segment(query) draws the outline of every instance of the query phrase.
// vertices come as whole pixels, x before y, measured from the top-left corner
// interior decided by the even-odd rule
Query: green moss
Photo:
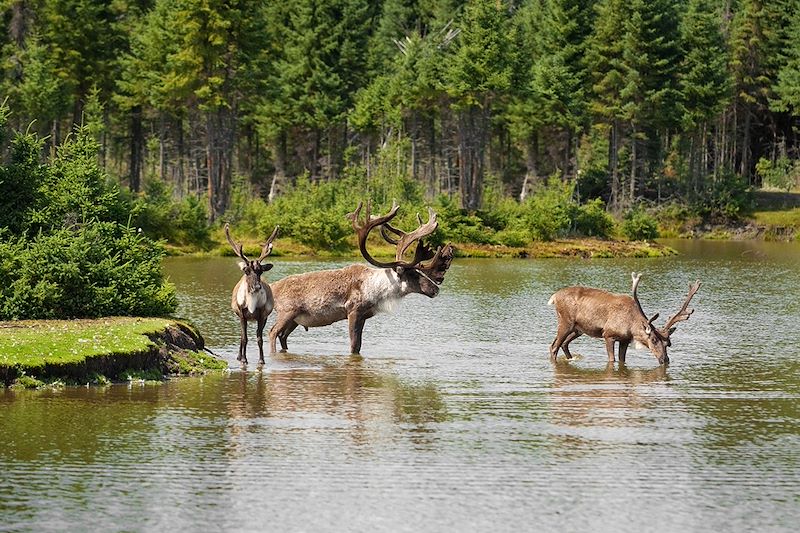
[[[115,353],[139,353],[147,350],[154,344],[146,335],[162,331],[173,322],[167,319],[152,319],[124,317],[113,317],[95,320],[51,321],[29,321],[7,322],[0,324],[0,366],[15,366],[25,368],[31,368],[78,363],[92,357],[97,357]]]
[[[133,382],[156,383],[164,380],[164,376],[159,369],[148,369],[144,370],[138,369],[130,369],[120,373],[120,378],[125,381]]]
[[[23,374],[14,381],[10,387],[12,390],[31,389],[35,389],[40,388],[45,386],[44,382],[34,377]]]
[[[96,320],[50,321],[24,321],[0,323],[0,381],[9,382],[23,378],[59,380],[63,383],[108,385],[110,379],[160,381],[164,374],[195,374],[226,368],[226,362],[196,350],[202,347],[202,339],[192,326],[163,318],[110,317]],[[42,385],[24,380],[18,384],[18,388]]]

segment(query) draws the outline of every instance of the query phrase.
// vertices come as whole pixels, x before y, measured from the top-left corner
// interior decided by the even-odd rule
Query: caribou
[[[354,212],[347,214],[358,237],[359,249],[364,259],[372,266],[353,264],[339,269],[310,272],[287,277],[271,284],[275,304],[276,320],[269,333],[271,352],[276,353],[276,341],[280,341],[282,351],[287,351],[287,338],[299,325],[305,328],[326,326],[345,319],[349,320],[350,354],[360,354],[363,328],[366,320],[378,313],[392,309],[399,300],[409,294],[416,293],[432,298],[436,296],[452,260],[454,251],[452,245],[440,246],[434,251],[423,241],[437,229],[436,212],[428,208],[428,222],[423,224],[418,214],[418,228],[411,232],[405,232],[391,225],[391,221],[397,214],[399,206],[395,204],[387,214],[382,216],[371,216],[369,202],[366,206],[364,223],[359,221],[363,203],[359,203]],[[371,231],[378,227],[385,240],[396,247],[395,261],[378,261],[367,250],[367,239]],[[412,260],[405,259],[406,253],[417,242]]]
[[[261,274],[273,268],[274,264],[261,262],[272,252],[273,242],[277,235],[279,230],[277,225],[263,247],[260,255],[256,260],[250,260],[243,252],[243,244],[234,242],[230,234],[229,224],[225,224],[224,230],[226,237],[236,256],[242,259],[238,264],[243,274],[232,291],[231,308],[240,320],[241,330],[240,342],[237,360],[247,365],[246,348],[248,342],[247,333],[248,321],[257,321],[257,327],[256,333],[259,352],[259,364],[264,365],[263,344],[263,331],[268,317],[274,306],[273,296],[269,285],[261,281]]]
[[[614,343],[619,342],[618,358],[620,362],[625,362],[628,345],[633,341],[648,348],[662,366],[669,363],[667,348],[671,346],[670,336],[675,330],[675,324],[689,319],[694,310],[687,310],[689,303],[701,285],[699,280],[689,286],[689,292],[680,310],[668,320],[664,327],[658,329],[653,322],[659,317],[658,312],[648,319],[638,299],[637,289],[641,278],[641,274],[632,273],[632,296],[610,293],[600,289],[578,286],[566,287],[553,294],[547,304],[555,306],[558,321],[557,334],[550,347],[550,358],[555,361],[560,347],[568,359],[572,358],[568,344],[583,334],[604,339],[609,363],[614,361]]]

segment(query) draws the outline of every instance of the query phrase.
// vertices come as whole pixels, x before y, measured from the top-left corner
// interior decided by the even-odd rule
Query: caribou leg
[[[619,362],[624,363],[626,360],[626,353],[630,343],[627,341],[619,341],[619,349],[618,358]]]
[[[263,349],[263,331],[266,324],[266,317],[259,317],[257,324],[257,341],[259,352],[259,365],[264,365],[265,363]]]
[[[275,324],[272,327],[269,332],[271,353],[276,353],[276,341],[280,334],[281,336],[290,324],[294,323],[294,316],[287,314],[282,314],[278,313]],[[286,349],[284,338],[281,343],[283,349]]]
[[[562,346],[563,344],[573,331],[572,328],[564,326],[560,323],[559,323],[557,335],[556,336],[550,347],[550,354],[551,360],[555,361],[557,357],[558,351]]]
[[[247,364],[246,349],[248,341],[247,334],[247,320],[242,316],[240,317],[241,333],[240,339],[239,354],[237,359],[244,364]]]
[[[582,334],[576,331],[572,331],[564,340],[562,344],[561,348],[564,352],[568,360],[572,358],[572,356],[568,346],[570,342],[571,342],[577,338]]]
[[[605,340],[606,348],[608,356],[608,362],[614,362],[615,359],[614,354],[614,347],[615,339],[610,337],[606,337]]]
[[[366,317],[362,316],[357,311],[353,311],[348,314],[349,329],[351,344],[351,354],[359,354],[361,349],[363,328],[365,323]]]
[[[278,333],[278,338],[280,342],[283,351],[288,351],[288,345],[287,341],[288,337],[297,327],[298,323],[292,320],[285,328]]]

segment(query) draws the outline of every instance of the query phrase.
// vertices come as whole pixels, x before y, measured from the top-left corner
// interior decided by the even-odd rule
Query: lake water
[[[108,387],[0,393],[0,531],[87,530],[364,531],[795,531],[800,520],[800,246],[789,244],[678,241],[680,256],[663,259],[587,260],[456,260],[437,299],[409,295],[394,313],[367,320],[361,358],[349,356],[346,323],[291,334],[288,353],[269,357],[264,369],[237,367],[238,325],[229,308],[230,291],[239,276],[234,259],[170,258],[166,267],[181,296],[179,314],[196,323],[211,349],[230,361],[231,371],[199,378],[181,378],[159,385],[121,384]],[[627,365],[607,365],[603,341],[581,337],[570,346],[577,359],[551,363],[547,352],[557,324],[548,296],[563,285],[582,284],[628,293],[631,270],[644,272],[639,292],[645,312],[661,312],[660,324],[681,305],[691,280],[704,282],[693,302],[695,314],[674,333],[669,367],[660,367],[648,351],[629,351]],[[269,278],[345,264],[278,260]],[[258,360],[253,327],[248,359]]]

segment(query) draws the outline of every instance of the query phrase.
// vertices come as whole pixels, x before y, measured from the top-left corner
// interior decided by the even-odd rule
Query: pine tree
[[[272,74],[269,79],[270,91],[259,111],[261,127],[279,144],[289,143],[296,154],[302,169],[309,172],[314,179],[320,177],[320,160],[326,158],[325,172],[330,179],[336,176],[344,147],[346,113],[353,104],[354,95],[367,81],[365,68],[369,30],[372,15],[369,3],[364,0],[295,0],[279,8],[284,12],[273,20],[282,27],[272,29],[281,37],[281,48],[272,64]],[[283,152],[290,149],[279,147]]]
[[[452,105],[458,115],[457,133],[459,144],[459,172],[462,207],[471,211],[479,209],[482,201],[485,152],[493,106],[511,87],[513,79],[514,52],[511,48],[509,16],[504,4],[495,0],[473,0],[467,4],[464,15],[459,24],[461,32],[458,38],[458,45],[446,74],[447,90],[452,100]]]
[[[800,116],[800,7],[796,7],[787,32],[787,46],[784,52],[786,61],[778,73],[778,79],[773,88],[777,98],[771,101],[772,109],[779,112],[791,112],[795,117]]]
[[[722,30],[722,17],[718,8],[713,8],[704,0],[690,0],[681,24],[681,38],[684,50],[684,57],[680,67],[679,83],[684,113],[683,125],[691,139],[688,164],[695,194],[699,193],[699,183],[706,173],[715,171],[710,157],[708,129],[712,122],[723,112],[731,97],[732,82],[728,69],[729,58]]]

